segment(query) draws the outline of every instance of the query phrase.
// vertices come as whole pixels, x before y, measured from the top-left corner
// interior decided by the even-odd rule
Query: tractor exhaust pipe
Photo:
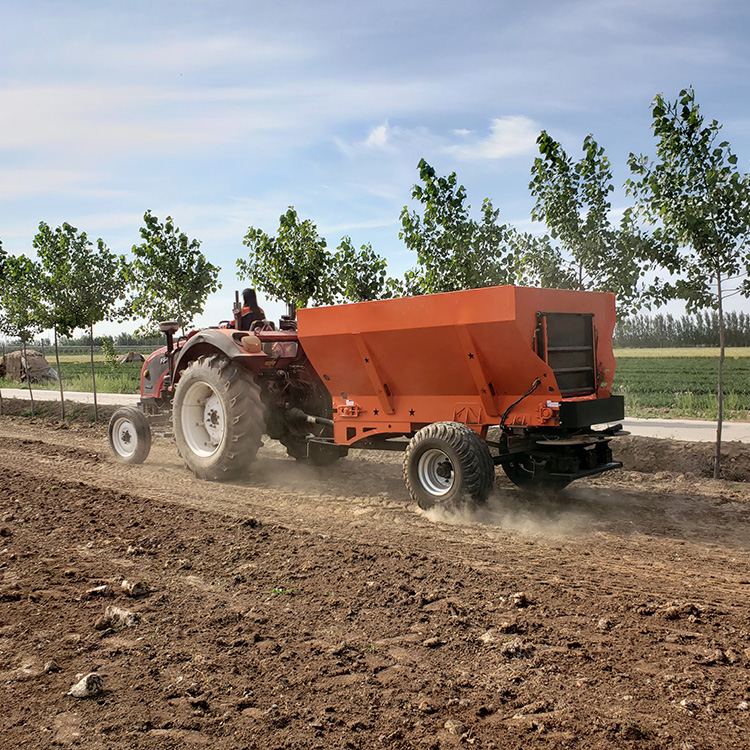
[[[167,355],[172,353],[174,346],[174,335],[179,328],[179,323],[174,321],[159,322],[159,329],[166,335],[167,343]]]

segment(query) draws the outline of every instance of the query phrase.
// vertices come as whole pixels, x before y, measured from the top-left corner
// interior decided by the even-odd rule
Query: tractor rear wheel
[[[409,442],[404,459],[404,478],[411,496],[421,508],[426,510],[436,506],[447,508],[455,508],[465,503],[478,504],[484,503],[491,492],[494,482],[494,464],[487,444],[468,425],[452,422],[439,422],[428,425],[417,432]]]
[[[178,449],[186,464],[198,478],[212,480],[222,480],[235,478],[247,472],[259,449],[264,428],[263,407],[259,389],[251,373],[225,358],[218,355],[202,356],[190,363],[177,384],[173,405],[174,434]]]
[[[151,434],[147,418],[141,410],[132,406],[118,409],[113,415],[109,423],[108,432],[109,445],[116,459],[120,462],[130,464],[140,464],[144,462],[150,452],[151,442]]]
[[[562,490],[570,484],[570,480],[562,478],[550,476],[543,462],[536,461],[533,456],[521,453],[502,465],[507,476],[515,485],[521,489],[533,492],[557,492]]]

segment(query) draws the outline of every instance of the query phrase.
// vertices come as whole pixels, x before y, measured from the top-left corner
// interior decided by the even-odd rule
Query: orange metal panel
[[[430,422],[461,419],[479,430],[485,425],[498,424],[503,413],[539,380],[535,390],[510,411],[506,424],[542,425],[549,422],[561,397],[553,371],[533,349],[538,313],[592,313],[598,337],[596,355],[597,383],[607,383],[589,398],[609,396],[615,366],[611,343],[615,320],[614,297],[608,294],[504,286],[417,297],[299,310],[299,341],[333,397],[336,440],[352,443],[366,435],[393,431],[407,423],[413,429]]]

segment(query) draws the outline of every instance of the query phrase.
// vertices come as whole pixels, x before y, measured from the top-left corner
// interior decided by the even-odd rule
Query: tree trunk
[[[26,344],[25,340],[22,340],[22,364],[24,368],[26,373],[26,378],[30,397],[31,405],[31,409],[32,417],[36,416],[35,415],[35,407],[32,388],[31,383],[31,379],[29,371],[26,349]]]
[[[98,422],[98,414],[97,393],[94,360],[94,348],[93,325],[93,321],[90,324],[90,357],[93,387],[94,410],[95,422]]]
[[[62,375],[59,357],[58,340],[58,333],[56,325],[54,328],[54,337],[55,355],[57,370],[61,402],[61,420],[65,421],[65,413],[64,396]]]
[[[718,407],[715,460],[714,469],[714,479],[719,479],[721,475],[721,449],[723,417],[723,367],[725,355],[725,332],[723,310],[721,278],[721,273],[717,271],[717,289],[718,309],[719,337],[720,349],[718,363],[717,393]]]

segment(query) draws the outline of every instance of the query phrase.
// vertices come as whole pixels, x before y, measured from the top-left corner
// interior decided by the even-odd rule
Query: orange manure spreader
[[[491,491],[498,464],[518,487],[533,490],[560,490],[574,480],[621,466],[612,460],[610,441],[621,429],[623,398],[610,395],[615,363],[611,345],[616,313],[612,294],[502,286],[440,294],[299,310],[298,321],[282,318],[279,328],[265,320],[249,332],[230,327],[207,328],[175,340],[177,324],[162,323],[168,342],[145,361],[142,373],[140,406],[117,410],[110,423],[109,443],[117,459],[132,464],[146,460],[152,433],[173,435],[186,465],[201,479],[232,479],[250,471],[264,433],[282,443],[292,458],[328,466],[354,448],[404,451],[404,478],[411,496],[423,508],[484,502]]]

